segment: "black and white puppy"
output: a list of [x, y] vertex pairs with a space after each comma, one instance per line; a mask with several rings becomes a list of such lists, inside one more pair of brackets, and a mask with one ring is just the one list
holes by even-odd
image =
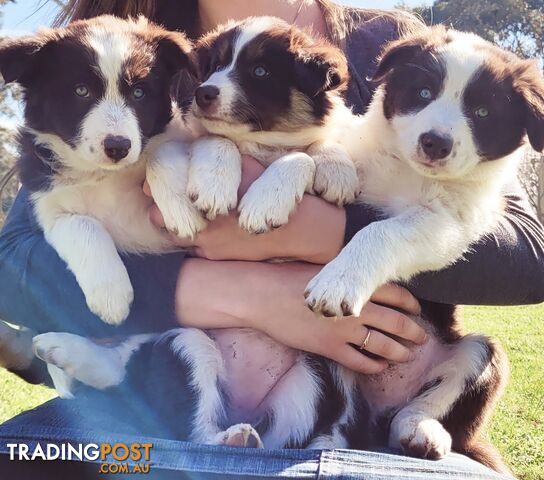
[[[189, 168], [183, 157], [161, 161], [149, 155], [154, 146], [170, 138], [166, 132], [174, 113], [170, 92], [173, 79], [181, 70], [191, 68], [190, 44], [182, 33], [169, 32], [143, 19], [125, 21], [108, 15], [88, 20], [76, 22], [65, 28], [43, 31], [37, 34], [8, 41], [0, 45], [0, 70], [6, 82], [17, 82], [24, 88], [25, 122], [20, 135], [21, 154], [18, 168], [23, 185], [29, 189], [37, 220], [47, 239], [74, 274], [85, 295], [89, 308], [109, 324], [119, 324], [127, 317], [133, 297], [132, 285], [118, 251], [142, 253], [160, 253], [174, 248], [170, 240], [150, 223], [147, 212], [150, 200], [143, 195], [141, 187], [146, 176], [153, 190], [163, 192], [155, 199], [165, 211], [173, 210], [185, 222], [201, 222], [189, 202], [177, 202], [176, 195], [185, 195], [184, 172]], [[179, 128], [174, 136], [184, 137]]]
[[196, 91], [191, 111], [208, 133], [216, 135], [201, 138], [193, 144], [187, 192], [197, 208], [211, 218], [236, 207], [241, 171], [240, 154], [250, 154], [268, 169], [253, 183], [239, 203], [240, 225], [251, 232], [262, 232], [285, 224], [305, 192], [317, 193], [329, 201], [342, 205], [354, 200], [358, 185], [355, 169], [346, 152], [337, 144], [326, 141], [330, 137], [337, 137], [337, 115], [347, 110], [340, 95], [348, 80], [347, 62], [341, 51], [321, 38], [317, 38], [274, 17], [256, 17], [237, 23], [230, 23], [203, 37], [195, 46], [202, 83]]
[[[457, 258], [496, 218], [500, 188], [526, 135], [535, 149], [543, 149], [543, 81], [533, 66], [473, 36], [435, 28], [420, 36], [410, 37], [389, 45], [375, 75], [382, 83], [366, 116], [339, 124], [348, 129], [345, 137], [337, 137], [346, 145], [362, 175], [362, 199], [383, 210], [382, 235], [365, 244], [355, 239], [359, 249], [354, 258], [342, 253], [340, 263], [350, 257], [350, 272], [360, 259], [379, 258], [384, 269], [392, 264], [419, 265], [436, 255], [447, 264]], [[259, 340], [286, 355], [296, 355], [294, 366], [271, 384], [267, 396], [253, 409], [236, 408], [236, 396], [244, 396], [243, 387], [233, 386], [232, 372], [227, 367], [232, 350], [222, 347], [216, 333], [185, 329], [168, 334], [163, 343], [188, 372], [196, 401], [191, 439], [198, 442], [267, 447], [364, 448], [381, 443], [402, 448], [408, 454], [426, 458], [441, 458], [453, 449], [501, 471], [506, 469], [492, 447], [481, 441], [481, 430], [506, 380], [506, 361], [501, 349], [485, 336], [462, 334], [452, 306], [426, 305], [418, 320], [430, 334], [429, 342], [417, 349], [415, 361], [390, 367], [385, 373], [371, 376], [356, 375], [331, 362], [299, 352], [291, 352], [269, 340]], [[94, 369], [110, 379], [109, 386], [124, 382], [134, 345], [127, 343], [119, 347], [122, 355], [84, 340], [48, 334], [38, 337], [37, 346], [55, 355], [43, 356], [85, 382], [85, 376]], [[244, 56], [238, 42], [250, 36], [241, 28], [237, 35], [224, 31], [213, 43], [238, 69]], [[233, 129], [243, 135], [267, 137], [257, 126], [266, 119], [246, 114], [256, 122], [233, 122]], [[258, 65], [251, 63], [250, 74], [260, 77], [268, 67], [261, 58]], [[238, 341], [250, 342], [255, 333], [239, 331]], [[100, 367], [108, 357], [117, 367], [108, 372]], [[226, 131], [228, 123], [212, 118], [206, 128], [212, 129], [215, 122]], [[234, 68], [226, 77], [241, 86], [241, 81]], [[86, 351], [86, 362], [78, 362], [74, 351]], [[330, 278], [326, 267], [324, 279], [342, 286], [341, 278]], [[293, 74], [287, 84], [296, 89], [297, 76]], [[270, 112], [279, 99], [269, 96]], [[338, 314], [348, 313], [340, 300]], [[421, 269], [436, 269], [436, 263], [426, 264]], [[289, 136], [289, 126], [276, 137]], [[301, 117], [284, 115], [297, 124]], [[289, 51], [291, 43], [286, 41], [281, 47]], [[255, 386], [259, 376], [254, 376], [249, 384]], [[230, 98], [240, 98], [240, 92], [235, 91]], [[490, 133], [495, 130], [502, 132], [498, 138]], [[287, 98], [287, 107], [297, 104]], [[435, 222], [428, 225], [428, 214]], [[266, 104], [267, 96], [258, 100]], [[389, 253], [382, 258], [381, 249]], [[261, 104], [261, 114], [267, 111]]]
[[340, 142], [349, 152], [357, 167], [361, 189], [358, 201], [370, 204], [383, 214], [384, 219], [371, 224], [356, 234], [343, 251], [308, 284], [305, 301], [312, 310], [327, 316], [358, 315], [376, 288], [389, 281], [406, 281], [419, 272], [439, 270], [457, 261], [470, 247], [496, 225], [503, 206], [502, 191], [506, 183], [515, 178], [518, 161], [523, 155], [525, 140], [537, 151], [544, 150], [544, 80], [536, 62], [522, 60], [475, 35], [435, 27], [418, 36], [400, 40], [389, 45], [384, 53], [375, 77], [381, 84], [366, 115], [358, 118], [347, 117]]

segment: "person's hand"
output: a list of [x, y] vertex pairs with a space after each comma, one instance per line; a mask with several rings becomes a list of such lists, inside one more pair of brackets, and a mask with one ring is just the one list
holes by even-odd
[[[307, 283], [317, 273], [319, 266], [300, 263], [274, 264], [247, 262], [213, 262], [201, 259], [191, 259], [185, 262], [180, 274], [176, 296], [178, 318], [183, 325], [198, 328], [215, 328], [248, 327], [264, 332], [281, 344], [327, 357], [353, 370], [368, 374], [377, 373], [385, 369], [389, 362], [406, 362], [412, 358], [410, 345], [425, 343], [427, 333], [407, 314], [418, 314], [420, 309], [418, 302], [406, 289], [392, 284], [386, 285], [377, 290], [359, 317], [347, 317], [336, 320], [316, 317], [304, 304], [303, 292]], [[364, 350], [381, 358], [370, 358], [353, 346], [360, 346], [367, 336], [369, 327], [372, 331]], [[408, 312], [403, 314], [393, 308]]]
[[[227, 216], [220, 216], [208, 224], [207, 228], [198, 235], [194, 242], [196, 255], [212, 260], [235, 260], [258, 261], [276, 258], [291, 258], [316, 263], [326, 263], [336, 256], [342, 247], [345, 225], [345, 211], [317, 197], [306, 194], [297, 209], [291, 216], [288, 224], [268, 233], [258, 235], [250, 234], [238, 226], [238, 215], [234, 212]], [[245, 193], [253, 181], [265, 170], [256, 160], [248, 156], [244, 156], [242, 166], [242, 180], [239, 191], [240, 197]], [[159, 228], [164, 228], [164, 221], [157, 207], [153, 205], [150, 210], [150, 219]], [[185, 247], [192, 242], [172, 236], [172, 241]], [[144, 192], [150, 195], [149, 187], [145, 183]]]

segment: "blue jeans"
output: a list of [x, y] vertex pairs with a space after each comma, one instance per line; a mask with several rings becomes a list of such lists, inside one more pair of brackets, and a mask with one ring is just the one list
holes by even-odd
[[[180, 425], [189, 423], [180, 410], [178, 417], [165, 421], [150, 415], [143, 400], [114, 392], [101, 392], [84, 390], [73, 400], [55, 399], [33, 410], [23, 413], [0, 426], [0, 478], [8, 480], [89, 479], [124, 478], [229, 480], [234, 479], [282, 479], [379, 480], [410, 480], [421, 479], [438, 480], [467, 479], [496, 480], [510, 478], [498, 475], [468, 458], [454, 454], [440, 461], [429, 461], [404, 457], [395, 452], [367, 452], [347, 450], [257, 450], [200, 445], [171, 439], [184, 437], [179, 428], [174, 435], [172, 423]], [[146, 476], [117, 475], [112, 477], [99, 473], [97, 464], [76, 462], [41, 462], [9, 459], [7, 443], [26, 443], [33, 452], [36, 444], [64, 444], [68, 442], [75, 444], [102, 443], [151, 443], [150, 474]]]

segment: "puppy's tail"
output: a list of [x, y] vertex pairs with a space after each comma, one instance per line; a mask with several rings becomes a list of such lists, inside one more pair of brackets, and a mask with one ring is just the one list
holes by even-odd
[[500, 454], [492, 444], [485, 440], [482, 439], [475, 441], [461, 450], [456, 450], [457, 452], [466, 456], [476, 461], [501, 474], [513, 476], [511, 471], [502, 458]]

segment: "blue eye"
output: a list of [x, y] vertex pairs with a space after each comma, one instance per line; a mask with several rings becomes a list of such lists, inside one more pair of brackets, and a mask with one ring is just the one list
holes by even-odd
[[432, 91], [428, 88], [421, 88], [418, 93], [421, 98], [425, 100], [431, 100], [433, 96]]
[[137, 101], [145, 96], [145, 91], [143, 87], [139, 86], [136, 87], [132, 89], [132, 95]]
[[486, 118], [488, 117], [490, 113], [488, 109], [485, 107], [479, 107], [479, 108], [475, 110], [475, 115], [479, 118], [481, 119]]
[[86, 85], [80, 84], [75, 87], [74, 91], [76, 95], [83, 98], [88, 97], [89, 97], [90, 93], [88, 88]]
[[253, 75], [257, 78], [263, 78], [267, 77], [270, 73], [264, 66], [260, 65], [258, 66], [256, 66], [253, 71]]

